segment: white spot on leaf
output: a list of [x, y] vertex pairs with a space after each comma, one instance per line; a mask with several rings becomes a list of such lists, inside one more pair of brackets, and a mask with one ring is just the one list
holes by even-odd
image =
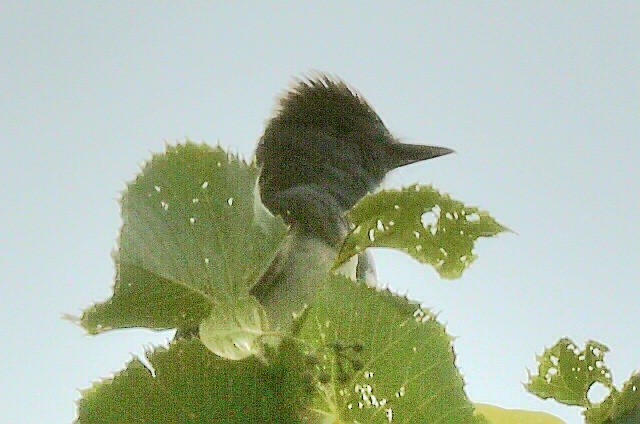
[[421, 222], [424, 228], [427, 229], [436, 226], [437, 220], [438, 222], [439, 215], [437, 214], [432, 210], [424, 213], [421, 216]]
[[466, 216], [466, 220], [469, 222], [476, 222], [480, 220], [480, 216], [479, 214], [474, 212], [474, 213], [467, 215]]

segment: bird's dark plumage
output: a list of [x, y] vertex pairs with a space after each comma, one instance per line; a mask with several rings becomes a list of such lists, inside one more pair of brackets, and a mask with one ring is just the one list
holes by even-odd
[[[322, 74], [298, 82], [280, 101], [276, 114], [268, 123], [256, 151], [257, 162], [261, 169], [259, 184], [261, 199], [267, 208], [284, 219], [291, 227], [300, 248], [309, 254], [311, 241], [322, 243], [325, 255], [337, 252], [347, 232], [345, 213], [368, 193], [375, 190], [389, 171], [401, 166], [451, 153], [448, 148], [400, 143], [388, 130], [380, 117], [363, 98], [343, 82]], [[294, 282], [287, 268], [287, 258], [279, 258], [267, 274], [271, 281], [261, 281], [251, 291], [265, 305], [280, 301], [294, 291], [298, 297], [305, 290], [291, 289], [302, 277], [297, 273]], [[331, 266], [331, 258], [325, 258], [321, 261], [326, 273]]]
[[[295, 221], [295, 213], [290, 211], [291, 218], [287, 218], [285, 202], [280, 201], [288, 190], [305, 186], [307, 191], [323, 192], [336, 202], [328, 208], [331, 213], [339, 210], [343, 213], [369, 192], [375, 190], [389, 171], [400, 166], [449, 153], [450, 149], [428, 146], [401, 144], [393, 137], [379, 116], [363, 98], [343, 82], [320, 74], [317, 78], [301, 81], [281, 99], [278, 112], [269, 122], [256, 150], [257, 164], [263, 168], [259, 182], [262, 200], [269, 209], [290, 221]], [[304, 223], [295, 223], [304, 227]]]
[[335, 201], [335, 207], [344, 213], [369, 191], [375, 189], [386, 173], [373, 147], [376, 141], [390, 136], [381, 120], [368, 104], [343, 83], [333, 81], [326, 77], [321, 77], [316, 80], [302, 81], [281, 100], [278, 113], [269, 123], [259, 143], [256, 153], [258, 163], [263, 169], [260, 179], [261, 196], [266, 206], [283, 215], [285, 211], [273, 199], [281, 193], [294, 187], [306, 186], [311, 190], [327, 192]]

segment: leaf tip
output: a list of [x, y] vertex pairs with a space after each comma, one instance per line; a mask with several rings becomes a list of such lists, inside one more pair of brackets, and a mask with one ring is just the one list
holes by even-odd
[[81, 317], [82, 316], [73, 315], [68, 313], [64, 313], [61, 315], [61, 319], [62, 319], [76, 325], [81, 326], [82, 326]]

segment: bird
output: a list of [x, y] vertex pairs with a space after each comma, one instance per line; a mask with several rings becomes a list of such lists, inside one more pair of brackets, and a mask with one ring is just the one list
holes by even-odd
[[[293, 316], [312, 303], [322, 283], [332, 268], [349, 228], [346, 214], [361, 199], [378, 188], [386, 175], [396, 168], [449, 154], [455, 151], [445, 147], [403, 143], [390, 132], [380, 117], [362, 95], [342, 80], [332, 75], [316, 72], [295, 80], [292, 86], [280, 99], [274, 115], [269, 119], [256, 148], [255, 156], [260, 172], [257, 184], [261, 201], [272, 214], [281, 216], [290, 229], [288, 235], [270, 266], [250, 290], [264, 308], [271, 326], [285, 331], [292, 327]], [[356, 256], [355, 277], [363, 279], [367, 276], [375, 279], [375, 270], [371, 255], [366, 252]]]

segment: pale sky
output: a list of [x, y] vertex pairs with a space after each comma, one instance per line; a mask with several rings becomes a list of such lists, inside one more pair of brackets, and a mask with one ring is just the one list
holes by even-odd
[[455, 347], [470, 399], [506, 407], [549, 411], [573, 424], [581, 422], [578, 409], [545, 402], [527, 394], [521, 386], [542, 350], [566, 335], [582, 346], [591, 337], [611, 347], [606, 359], [619, 385], [640, 365], [639, 282], [640, 136], [640, 2], [367, 2], [301, 2], [294, 4], [258, 2], [32, 2], [0, 2], [0, 166], [2, 171], [0, 220], [2, 287], [0, 310], [4, 345], [0, 353], [0, 407], [5, 423], [60, 423], [73, 421], [78, 390], [121, 369], [126, 361], [149, 346], [165, 342], [171, 334], [137, 330], [119, 331], [92, 338], [59, 317], [109, 297], [115, 274], [110, 256], [120, 224], [117, 198], [126, 181], [134, 177], [141, 163], [170, 143], [186, 139], [221, 144], [249, 158], [278, 97], [293, 78], [313, 69], [332, 72], [363, 93], [394, 133], [409, 142], [444, 145], [459, 153], [401, 170], [386, 182], [387, 187], [429, 182], [458, 199], [488, 210], [501, 222], [517, 232], [478, 243], [479, 259], [460, 281], [440, 281], [433, 271], [398, 253], [376, 252], [381, 281], [436, 310], [456, 339]]

